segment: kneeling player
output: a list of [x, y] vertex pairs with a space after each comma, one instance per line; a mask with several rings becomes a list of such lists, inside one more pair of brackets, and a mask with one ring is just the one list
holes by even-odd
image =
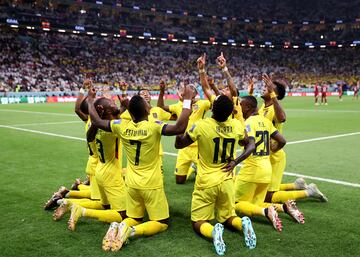
[[[103, 130], [109, 132], [119, 137], [124, 145], [128, 166], [126, 178], [127, 194], [126, 213], [128, 217], [122, 223], [112, 223], [103, 240], [103, 250], [119, 251], [129, 237], [144, 235], [152, 235], [166, 230], [168, 226], [169, 212], [168, 204], [163, 186], [163, 177], [161, 167], [161, 160], [159, 153], [161, 135], [176, 135], [184, 132], [191, 112], [191, 97], [194, 93], [190, 88], [186, 87], [184, 91], [184, 99], [183, 110], [176, 124], [172, 125], [165, 124], [159, 121], [155, 122], [148, 121], [149, 111], [149, 106], [141, 96], [133, 96], [130, 101], [128, 107], [129, 112], [132, 117], [132, 121], [126, 122], [120, 119], [108, 121], [100, 118], [92, 105], [95, 94], [93, 90], [89, 94], [89, 112], [94, 125]], [[145, 210], [148, 214], [150, 221], [140, 224], [145, 216]]]
[[[239, 231], [243, 231], [245, 238], [245, 244], [250, 248], [256, 247], [256, 237], [252, 227], [250, 219], [247, 217], [240, 218], [235, 214], [234, 205], [235, 200], [234, 195], [234, 183], [232, 177], [232, 171], [235, 165], [227, 169], [227, 161], [233, 158], [235, 145], [241, 142], [246, 142], [245, 149], [242, 155], [237, 159], [237, 163], [239, 163], [250, 155], [255, 148], [254, 141], [247, 144], [244, 127], [239, 120], [227, 118], [232, 114], [234, 106], [232, 102], [228, 97], [221, 95], [215, 99], [212, 110], [213, 114], [211, 118], [207, 118], [196, 122], [186, 134], [177, 138], [175, 144], [176, 148], [184, 148], [196, 141], [199, 149], [198, 172], [195, 183], [195, 188], [192, 196], [191, 219], [193, 223], [193, 227], [196, 232], [208, 238], [212, 239], [218, 256], [225, 254], [225, 244], [222, 238], [224, 228], [223, 224], [228, 227]], [[217, 223], [214, 227], [209, 223], [215, 216], [215, 211]]]

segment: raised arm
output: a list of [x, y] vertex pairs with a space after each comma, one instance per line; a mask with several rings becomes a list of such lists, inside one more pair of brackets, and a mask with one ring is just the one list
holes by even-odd
[[165, 106], [164, 101], [165, 88], [166, 88], [165, 82], [162, 79], [160, 82], [160, 92], [157, 103], [157, 107], [159, 107], [168, 112], [170, 112], [169, 107], [170, 106]]
[[271, 135], [271, 138], [276, 141], [276, 143], [272, 143], [270, 147], [272, 152], [276, 152], [283, 148], [286, 144], [286, 141], [284, 137], [277, 131]]
[[127, 97], [127, 90], [128, 86], [126, 82], [120, 82], [119, 89], [120, 87], [121, 92], [121, 96], [119, 95], [117, 95], [118, 99], [120, 102], [120, 114], [121, 114], [126, 111], [128, 107], [129, 101]]
[[212, 95], [214, 95], [212, 91], [210, 89], [208, 82], [208, 78], [206, 74], [205, 66], [206, 60], [206, 55], [205, 53], [197, 59], [197, 64], [200, 78], [200, 82], [205, 95], [210, 100]]
[[275, 92], [274, 93], [275, 87], [275, 86], [270, 77], [266, 74], [264, 74], [263, 77], [262, 77], [266, 87], [267, 87], [270, 94], [270, 96], [272, 100], [274, 108], [276, 120], [281, 123], [285, 122], [286, 120], [286, 116], [285, 112], [280, 103]]
[[252, 77], [250, 77], [249, 80], [248, 90], [248, 94], [251, 96], [253, 96], [254, 88], [254, 82]]
[[180, 117], [179, 116], [175, 125], [168, 124], [163, 132], [163, 135], [170, 136], [174, 135], [183, 134], [185, 131], [188, 124], [189, 117], [192, 111], [191, 102], [192, 97], [194, 93], [193, 89], [189, 86], [185, 86], [184, 89], [184, 93], [183, 95], [184, 99], [183, 104], [183, 108]]
[[217, 59], [217, 61], [218, 65], [227, 81], [227, 83], [229, 87], [231, 94], [233, 97], [237, 97], [238, 95], [237, 90], [232, 77], [231, 76], [226, 65], [226, 60], [224, 57], [222, 51], [221, 54]]
[[99, 128], [105, 131], [111, 132], [110, 121], [108, 120], [102, 120], [99, 116], [96, 110], [94, 105], [94, 101], [96, 94], [95, 88], [91, 87], [88, 93], [88, 98], [89, 112], [92, 124], [93, 127]]
[[91, 85], [91, 80], [86, 79], [83, 83], [83, 84], [79, 92], [77, 99], [75, 103], [75, 112], [78, 116], [79, 118], [85, 122], [88, 120], [88, 115], [82, 112], [80, 107], [82, 102], [85, 100], [85, 95], [84, 97], [85, 89], [88, 89]]

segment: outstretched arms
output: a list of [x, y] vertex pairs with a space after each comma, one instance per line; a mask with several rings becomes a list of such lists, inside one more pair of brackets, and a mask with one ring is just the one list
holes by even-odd
[[163, 135], [169, 136], [174, 135], [176, 135], [184, 133], [188, 124], [189, 117], [192, 111], [191, 106], [191, 100], [194, 93], [193, 89], [189, 86], [185, 86], [183, 95], [184, 99], [183, 104], [183, 108], [180, 117], [178, 117], [176, 124], [173, 125], [169, 124], [166, 126], [163, 132]]
[[165, 88], [166, 88], [165, 82], [162, 79], [160, 82], [160, 92], [157, 103], [157, 107], [159, 107], [168, 112], [170, 112], [169, 107], [170, 106], [165, 106], [164, 101]]
[[[99, 116], [96, 110], [94, 105], [94, 101], [96, 94], [96, 93], [95, 89], [91, 87], [89, 90], [88, 94], [88, 98], [89, 112], [91, 118], [92, 126], [99, 128], [105, 131], [111, 132], [110, 121], [108, 120], [102, 120]], [[100, 108], [102, 107], [101, 105]]]
[[84, 94], [86, 89], [90, 88], [91, 84], [91, 80], [86, 79], [83, 83], [83, 84], [79, 92], [79, 94], [75, 103], [75, 112], [78, 116], [79, 118], [85, 122], [88, 120], [88, 115], [82, 112], [80, 107], [82, 102], [83, 102], [85, 98]]
[[232, 77], [231, 76], [226, 65], [226, 61], [225, 56], [224, 58], [222, 51], [221, 54], [217, 59], [217, 63], [227, 81], [228, 86], [230, 90], [231, 94], [233, 97], [237, 97], [238, 95], [237, 90]]
[[210, 100], [212, 95], [214, 95], [214, 94], [210, 89], [208, 81], [208, 76], [207, 78], [205, 67], [206, 59], [206, 55], [205, 53], [197, 59], [197, 64], [200, 78], [200, 82], [205, 95]]
[[270, 77], [266, 74], [265, 73], [262, 77], [263, 80], [270, 94], [270, 96], [272, 100], [274, 108], [276, 120], [281, 123], [285, 122], [286, 120], [286, 115], [284, 110], [280, 104], [279, 100], [278, 100], [276, 95], [274, 91], [275, 90], [275, 86]]

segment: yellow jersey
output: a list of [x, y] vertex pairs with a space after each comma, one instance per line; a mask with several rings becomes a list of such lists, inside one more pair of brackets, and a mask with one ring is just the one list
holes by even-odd
[[267, 107], [266, 108], [264, 102], [259, 110], [259, 114], [265, 117], [271, 121], [277, 130], [281, 133], [282, 133], [282, 131], [283, 123], [277, 121], [273, 104]]
[[98, 129], [96, 136], [94, 141], [96, 145], [96, 150], [99, 160], [96, 170], [97, 173], [101, 173], [107, 186], [118, 186], [124, 183], [121, 172], [121, 163], [118, 158], [119, 156], [120, 143], [119, 140], [115, 134]]
[[[259, 110], [259, 114], [265, 117], [270, 120], [277, 130], [282, 134], [283, 132], [283, 123], [277, 121], [273, 104], [267, 107], [266, 108], [264, 102]], [[285, 153], [283, 149], [278, 150], [280, 151], [274, 152], [276, 153], [271, 152], [271, 157], [272, 161], [277, 161], [281, 159], [285, 158]]]
[[[153, 107], [150, 109], [150, 113], [148, 116], [148, 120], [154, 122], [158, 120], [161, 121], [166, 121], [170, 120], [171, 116], [171, 113], [168, 112], [159, 107]], [[132, 120], [131, 116], [128, 110], [127, 110], [121, 114], [120, 118], [122, 119], [129, 120], [129, 121]], [[160, 145], [159, 155], [163, 156], [163, 148], [161, 144]]]
[[[89, 155], [90, 156], [94, 158], [98, 158], [98, 156], [96, 150], [96, 146], [95, 141], [91, 142], [87, 142], [88, 149]], [[91, 126], [90, 116], [86, 123], [85, 128], [85, 135], [87, 135], [87, 132]]]
[[224, 122], [218, 122], [212, 118], [206, 118], [196, 122], [187, 133], [193, 141], [197, 141], [199, 154], [198, 157], [199, 161], [198, 172], [196, 177], [195, 188], [200, 189], [212, 187], [221, 183], [225, 180], [233, 178], [227, 174], [229, 173], [220, 170], [228, 164], [228, 159], [230, 158], [234, 159], [234, 152], [239, 141], [244, 139], [245, 133], [244, 126], [236, 119], [229, 119]]
[[[189, 130], [195, 122], [199, 120], [204, 118], [206, 111], [208, 111], [211, 107], [211, 102], [207, 100], [199, 100], [192, 104], [192, 112], [189, 118], [188, 123], [186, 130]], [[180, 117], [183, 107], [183, 102], [180, 101], [175, 104], [171, 105], [169, 105], [169, 109], [172, 114], [176, 114], [178, 119]], [[197, 142], [194, 142], [194, 143], [189, 146], [197, 147]]]
[[157, 189], [163, 187], [163, 178], [161, 166], [161, 158], [159, 154], [161, 136], [162, 132], [166, 125], [160, 121], [153, 122], [145, 120], [137, 123], [132, 121], [126, 122], [122, 122], [122, 120], [113, 120], [111, 123], [111, 131], [120, 138], [124, 147], [128, 164], [127, 169], [126, 183], [128, 187], [139, 189]]
[[[171, 116], [171, 113], [168, 112], [159, 107], [152, 107], [150, 110], [150, 115], [149, 113], [148, 120], [150, 121], [154, 121], [158, 120], [161, 121], [165, 121], [170, 120]], [[131, 116], [128, 110], [127, 110], [121, 114], [120, 118], [123, 119], [128, 120], [132, 120]]]
[[272, 170], [270, 160], [270, 136], [279, 132], [268, 119], [260, 115], [254, 115], [245, 120], [245, 129], [249, 138], [254, 138], [255, 142], [255, 150], [248, 158], [244, 160], [243, 165], [240, 170], [239, 176], [241, 180], [258, 183], [269, 183], [271, 179]]

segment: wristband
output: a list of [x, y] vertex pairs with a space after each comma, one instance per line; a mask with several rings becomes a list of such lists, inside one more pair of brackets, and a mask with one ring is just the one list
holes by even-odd
[[84, 94], [87, 92], [83, 89], [85, 88], [80, 88], [79, 93]]
[[228, 70], [227, 66], [225, 66], [222, 70], [222, 72], [227, 72]]
[[206, 73], [205, 69], [199, 69], [199, 73]]
[[277, 96], [275, 92], [271, 92], [270, 95], [271, 100], [272, 99], [277, 97]]
[[191, 100], [187, 99], [186, 98], [183, 102], [183, 109], [191, 109]]

